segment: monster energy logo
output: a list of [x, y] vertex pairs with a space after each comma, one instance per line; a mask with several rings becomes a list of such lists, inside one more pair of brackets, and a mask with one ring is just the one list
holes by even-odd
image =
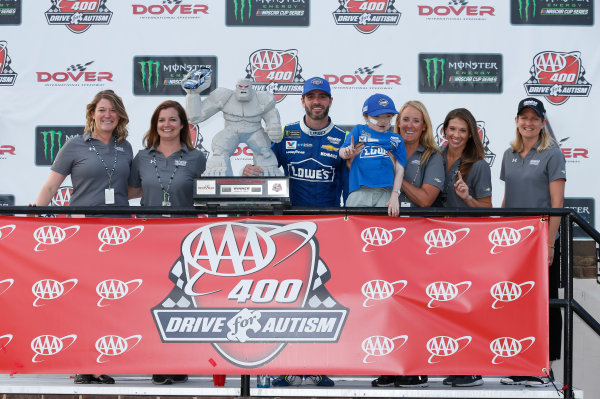
[[536, 11], [536, 0], [518, 0], [519, 8], [519, 15], [522, 20], [525, 19], [525, 21], [529, 21], [529, 9], [530, 5], [532, 7], [532, 11], [531, 15], [534, 16]]
[[[63, 135], [62, 131], [49, 130], [51, 131], [41, 131], [43, 138], [43, 145], [44, 157], [47, 161], [49, 158], [52, 163], [55, 155], [62, 146], [61, 139]], [[55, 152], [55, 144], [58, 146]]]
[[151, 92], [154, 79], [154, 88], [158, 88], [159, 82], [159, 72], [160, 62], [151, 60], [146, 61], [138, 62], [141, 68], [142, 82], [143, 87], [146, 91]]
[[422, 59], [425, 63], [427, 74], [427, 83], [430, 88], [433, 82], [434, 88], [437, 88], [438, 77], [438, 73], [441, 73], [440, 86], [444, 84], [444, 67], [446, 62], [445, 58], [439, 58], [428, 58]]
[[252, 0], [233, 0], [234, 8], [234, 15], [236, 20], [239, 19], [243, 22], [246, 15], [246, 8], [247, 10], [247, 18], [250, 19], [252, 12]]

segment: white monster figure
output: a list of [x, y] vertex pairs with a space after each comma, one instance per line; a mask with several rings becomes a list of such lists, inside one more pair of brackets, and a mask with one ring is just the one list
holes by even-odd
[[[203, 69], [188, 74], [182, 81], [182, 86], [186, 93], [186, 110], [190, 123], [195, 124], [203, 122], [221, 110], [225, 122], [224, 128], [215, 135], [212, 142], [212, 153], [207, 162], [206, 169], [202, 176], [233, 176], [230, 157], [240, 143], [244, 142], [250, 147], [254, 154], [254, 164], [262, 168], [265, 176], [273, 176], [282, 175], [276, 158], [270, 147], [271, 141], [279, 143], [282, 139], [282, 129], [279, 113], [275, 107], [275, 99], [272, 93], [254, 91], [251, 85], [252, 81], [248, 79], [241, 79], [237, 82], [235, 90], [223, 88], [216, 88], [203, 102], [199, 94], [209, 87], [211, 83], [211, 74], [209, 70]], [[263, 119], [265, 125], [263, 129]]]

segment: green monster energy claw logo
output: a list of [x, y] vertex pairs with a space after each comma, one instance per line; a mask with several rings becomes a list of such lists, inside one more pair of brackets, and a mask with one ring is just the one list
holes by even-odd
[[[44, 131], [40, 132], [43, 137], [43, 145], [44, 157], [47, 161], [49, 158], [52, 163], [55, 155], [62, 146], [61, 139], [63, 135], [62, 131], [49, 130], [51, 131]], [[55, 145], [57, 145], [57, 148], [55, 152]]]
[[243, 23], [246, 16], [246, 8], [247, 10], [247, 18], [250, 19], [252, 12], [252, 0], [233, 0], [234, 8], [234, 15], [236, 20], [240, 19]]
[[530, 5], [532, 7], [532, 11], [531, 16], [535, 16], [537, 6], [536, 4], [536, 0], [518, 0], [519, 8], [519, 15], [522, 21], [524, 18], [526, 22], [527, 21], [529, 20], [529, 9]]
[[159, 72], [160, 62], [151, 60], [139, 62], [141, 68], [142, 82], [143, 87], [146, 91], [151, 92], [154, 79], [154, 88], [158, 88], [159, 82]]
[[424, 60], [427, 73], [427, 83], [430, 88], [433, 82], [434, 88], [437, 88], [438, 78], [438, 73], [441, 73], [440, 86], [444, 84], [444, 68], [446, 61], [444, 58], [434, 58], [428, 58], [422, 59]]

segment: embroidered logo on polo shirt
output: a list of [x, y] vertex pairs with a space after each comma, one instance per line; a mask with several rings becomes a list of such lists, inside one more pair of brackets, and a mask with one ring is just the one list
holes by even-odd
[[534, 166], [538, 166], [540, 164], [540, 160], [538, 159], [532, 159], [534, 160], [530, 160], [529, 164]]
[[184, 167], [187, 165], [187, 161], [185, 160], [175, 160], [174, 162], [175, 166], [179, 166]]

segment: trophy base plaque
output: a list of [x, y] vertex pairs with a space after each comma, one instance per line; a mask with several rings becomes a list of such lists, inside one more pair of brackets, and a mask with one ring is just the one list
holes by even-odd
[[290, 206], [289, 193], [289, 177], [204, 177], [196, 179], [193, 198], [194, 198], [194, 206], [235, 205], [233, 206], [248, 205], [254, 206], [267, 205], [281, 205]]

